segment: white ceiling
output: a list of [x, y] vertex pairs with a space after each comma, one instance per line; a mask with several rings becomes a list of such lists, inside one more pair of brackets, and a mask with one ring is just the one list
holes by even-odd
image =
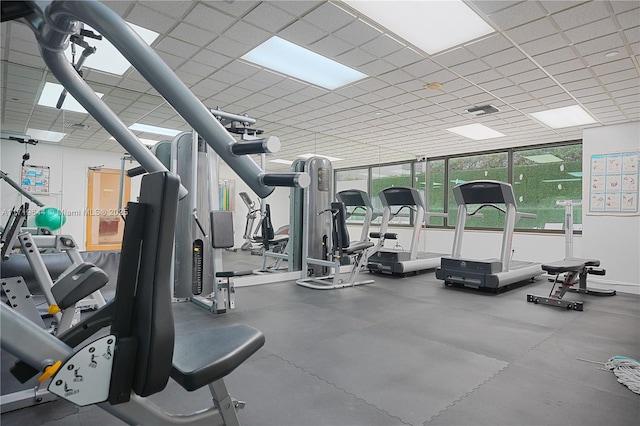
[[[206, 106], [257, 118], [257, 127], [281, 139], [282, 149], [275, 157], [293, 160], [300, 154], [314, 152], [345, 159], [333, 165], [338, 168], [500, 148], [581, 139], [583, 127], [551, 129], [528, 116], [532, 112], [579, 104], [597, 120], [596, 126], [640, 121], [640, 1], [465, 1], [496, 30], [491, 35], [430, 57], [337, 1], [107, 1], [106, 4], [128, 21], [161, 33], [152, 46]], [[40, 58], [34, 36], [26, 26], [13, 21], [1, 24], [1, 125], [4, 132], [26, 133], [27, 128], [68, 132], [61, 145], [122, 153], [122, 149], [90, 116], [36, 105], [45, 82], [55, 80]], [[326, 90], [258, 67], [238, 58], [274, 34], [363, 72], [371, 77], [335, 90]], [[85, 79], [128, 126], [135, 122], [187, 130], [188, 125], [135, 70], [130, 69], [121, 77], [85, 69]], [[474, 142], [444, 129], [479, 122], [507, 135], [507, 137]], [[482, 103], [495, 105], [502, 111], [485, 117], [475, 117], [465, 110]], [[422, 86], [435, 81], [444, 84], [440, 90], [427, 90]], [[85, 123], [90, 130], [69, 129], [65, 124]], [[269, 170], [285, 170], [289, 167], [268, 163]], [[139, 133], [140, 137], [161, 140], [161, 136]], [[619, 53], [612, 58], [604, 55], [613, 50]]]

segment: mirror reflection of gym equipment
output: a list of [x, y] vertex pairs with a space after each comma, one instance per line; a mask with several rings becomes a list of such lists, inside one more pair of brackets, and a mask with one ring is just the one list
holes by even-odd
[[[303, 215], [303, 219], [295, 222], [301, 224], [290, 237], [295, 238], [302, 234], [302, 277], [295, 282], [301, 286], [319, 290], [336, 289], [372, 283], [372, 279], [357, 281], [360, 270], [364, 267], [367, 258], [366, 251], [375, 245], [368, 241], [361, 241], [351, 244], [346, 222], [345, 202], [331, 202], [333, 191], [333, 174], [331, 162], [327, 158], [313, 157], [303, 163], [303, 170], [310, 175], [312, 183], [296, 201], [304, 200], [303, 207], [298, 209]], [[340, 278], [342, 264], [351, 265], [350, 277], [345, 280]], [[370, 220], [364, 225], [368, 227], [372, 216], [372, 207], [364, 215]]]
[[[422, 196], [415, 188], [403, 187], [392, 187], [380, 190], [379, 197], [383, 207], [383, 216], [379, 231], [371, 236], [379, 239], [379, 248], [369, 257], [367, 267], [371, 272], [403, 276], [424, 272], [435, 268], [439, 265], [442, 254], [427, 252], [419, 252], [418, 247], [420, 240], [420, 235], [423, 228], [423, 223], [431, 217], [443, 217], [447, 215], [440, 213], [427, 212]], [[399, 246], [399, 250], [395, 248], [389, 249], [383, 247], [386, 240], [398, 241], [398, 234], [387, 232], [390, 221], [405, 209], [413, 213], [413, 227], [410, 247], [408, 251]], [[393, 213], [392, 208], [398, 209]]]

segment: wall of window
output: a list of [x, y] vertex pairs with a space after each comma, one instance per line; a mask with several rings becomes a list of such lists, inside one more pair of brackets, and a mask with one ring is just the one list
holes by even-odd
[[[375, 212], [382, 212], [383, 208], [382, 204], [378, 195], [381, 190], [390, 187], [412, 187], [412, 163], [403, 163], [390, 165], [373, 167], [371, 169], [371, 178], [370, 193], [371, 199]], [[407, 209], [403, 209], [389, 222], [393, 224], [410, 224], [412, 219], [411, 211]], [[371, 223], [381, 223], [381, 216], [379, 216]], [[393, 209], [394, 213], [398, 209]]]
[[[493, 180], [512, 183], [519, 211], [536, 214], [538, 219], [522, 219], [515, 225], [518, 230], [563, 230], [564, 207], [557, 205], [558, 200], [582, 200], [582, 145], [580, 141], [567, 143], [523, 148], [507, 149], [495, 152], [486, 152], [429, 159], [425, 162], [411, 162], [335, 171], [336, 190], [357, 189], [368, 190], [376, 211], [383, 211], [377, 194], [382, 189], [393, 186], [413, 186], [422, 192], [428, 211], [448, 213], [447, 218], [430, 218], [426, 225], [440, 227], [454, 227], [457, 220], [457, 207], [452, 189], [458, 184], [474, 180]], [[481, 217], [468, 217], [467, 228], [502, 229], [504, 222], [504, 214], [498, 210], [484, 208]], [[402, 213], [391, 224], [412, 225], [412, 215]], [[580, 231], [582, 213], [581, 206], [574, 208], [575, 229]], [[468, 211], [472, 213], [478, 206], [468, 206]], [[373, 222], [378, 224], [381, 218]]]
[[[456, 185], [476, 180], [491, 180], [504, 182], [508, 181], [508, 153], [504, 152], [493, 153], [453, 158], [448, 160], [448, 224], [454, 226], [457, 221], [457, 209], [458, 207], [453, 194], [453, 189]], [[502, 228], [504, 223], [504, 214], [492, 208], [484, 208], [481, 212], [483, 217], [471, 216], [466, 221], [468, 227], [489, 228]], [[469, 213], [473, 212], [481, 206], [479, 205], [468, 205], [467, 208]]]
[[[358, 168], [360, 169], [341, 170], [335, 171], [335, 189], [336, 193], [345, 190], [361, 190], [368, 193], [369, 175], [369, 168]], [[348, 223], [356, 224], [364, 222], [364, 213], [360, 208], [352, 211], [348, 211], [346, 220]]]
[[[513, 154], [513, 162], [514, 178], [513, 186], [519, 210], [536, 214], [538, 219], [522, 220], [515, 226], [520, 229], [562, 229], [564, 221], [564, 207], [556, 205], [556, 201], [573, 200], [581, 200], [582, 194], [582, 144], [574, 145], [555, 146], [521, 150], [515, 150]], [[582, 210], [580, 205], [574, 208], [574, 222], [576, 229], [580, 229], [582, 221]]]

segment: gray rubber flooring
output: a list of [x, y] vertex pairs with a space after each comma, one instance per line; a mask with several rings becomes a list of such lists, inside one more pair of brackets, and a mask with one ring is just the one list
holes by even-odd
[[[238, 416], [243, 425], [515, 425], [640, 425], [640, 397], [618, 382], [614, 374], [600, 365], [616, 354], [640, 359], [640, 296], [622, 293], [608, 298], [571, 294], [572, 299], [585, 301], [584, 312], [526, 303], [526, 293], [547, 295], [551, 284], [544, 280], [496, 295], [446, 287], [431, 273], [400, 279], [374, 275], [375, 283], [366, 286], [330, 291], [310, 290], [290, 282], [237, 288], [236, 310], [217, 317], [188, 303], [174, 304], [177, 334], [241, 322], [261, 329], [267, 337], [265, 346], [225, 379], [232, 396], [248, 403]], [[66, 402], [58, 401], [5, 414], [0, 419], [3, 425], [109, 425], [122, 423], [96, 407], [78, 408]], [[151, 398], [169, 411], [186, 413], [207, 407], [210, 397], [207, 388], [188, 393], [171, 381], [164, 392]]]

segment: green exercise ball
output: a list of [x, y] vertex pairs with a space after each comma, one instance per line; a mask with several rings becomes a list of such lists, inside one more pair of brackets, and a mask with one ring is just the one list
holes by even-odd
[[66, 221], [66, 217], [59, 209], [51, 207], [47, 207], [39, 211], [35, 216], [35, 222], [38, 227], [48, 228], [49, 230], [54, 231], [60, 228], [64, 225]]

